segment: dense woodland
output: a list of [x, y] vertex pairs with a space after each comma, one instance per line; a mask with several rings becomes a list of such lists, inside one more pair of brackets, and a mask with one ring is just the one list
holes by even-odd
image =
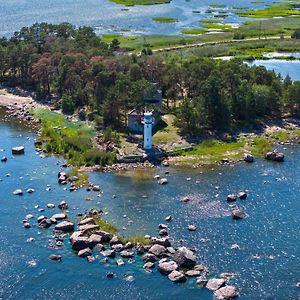
[[165, 62], [160, 57], [152, 55], [126, 55], [119, 48], [119, 43], [116, 39], [110, 43], [106, 43], [96, 36], [92, 28], [86, 27], [76, 28], [67, 23], [56, 25], [42, 23], [40, 29], [40, 42], [37, 36], [35, 27], [24, 28], [8, 40], [3, 37], [0, 41], [0, 80], [10, 86], [18, 86], [35, 91], [37, 98], [52, 101], [57, 108], [61, 108], [66, 113], [78, 112], [81, 119], [94, 120], [99, 128], [110, 127], [117, 130], [123, 130], [126, 122], [126, 114], [131, 108], [143, 108], [143, 96], [151, 90], [155, 81], [162, 89], [165, 102], [165, 111], [176, 113], [178, 125], [185, 135], [198, 135], [207, 130], [222, 130], [243, 124], [249, 124], [269, 118], [276, 118], [286, 114], [300, 117], [300, 82], [292, 82], [288, 77], [283, 79], [262, 67], [249, 67], [239, 61], [218, 61], [201, 58], [194, 59], [184, 63], [179, 59], [172, 62]]

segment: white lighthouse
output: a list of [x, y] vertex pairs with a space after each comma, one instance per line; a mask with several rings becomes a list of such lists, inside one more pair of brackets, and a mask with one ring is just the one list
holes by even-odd
[[144, 127], [144, 149], [147, 150], [151, 150], [152, 148], [152, 127], [153, 121], [152, 112], [145, 112], [144, 115], [144, 121], [143, 119]]

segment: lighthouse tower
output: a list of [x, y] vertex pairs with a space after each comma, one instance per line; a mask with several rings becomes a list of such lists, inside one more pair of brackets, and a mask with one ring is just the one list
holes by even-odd
[[144, 126], [144, 150], [151, 150], [152, 148], [152, 127], [153, 121], [152, 112], [145, 112], [144, 115], [144, 122], [143, 120]]

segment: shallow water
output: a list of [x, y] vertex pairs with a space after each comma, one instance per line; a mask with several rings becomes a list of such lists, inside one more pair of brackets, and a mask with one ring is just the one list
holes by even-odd
[[[36, 217], [43, 214], [49, 217], [59, 209], [47, 209], [46, 204], [51, 202], [57, 205], [63, 199], [69, 203], [70, 207], [69, 217], [76, 222], [76, 214], [92, 207], [102, 208], [106, 213], [106, 218], [115, 223], [124, 235], [140, 233], [158, 234], [158, 223], [163, 223], [165, 216], [171, 214], [174, 220], [170, 224], [170, 234], [176, 245], [181, 238], [184, 245], [196, 248], [199, 261], [205, 263], [209, 268], [211, 276], [217, 276], [223, 272], [231, 272], [237, 275], [229, 282], [238, 286], [242, 299], [299, 299], [299, 289], [294, 284], [299, 281], [300, 255], [299, 229], [300, 207], [299, 197], [300, 147], [294, 146], [286, 149], [286, 161], [282, 164], [275, 164], [260, 160], [248, 165], [239, 164], [234, 167], [220, 167], [203, 172], [199, 170], [170, 168], [169, 185], [159, 186], [153, 178], [155, 174], [165, 175], [166, 168], [156, 168], [152, 170], [138, 170], [116, 174], [91, 173], [91, 181], [101, 186], [104, 193], [100, 199], [95, 193], [82, 190], [72, 193], [57, 185], [57, 173], [62, 160], [54, 157], [41, 158], [35, 153], [33, 143], [35, 135], [26, 128], [0, 121], [0, 147], [8, 158], [8, 163], [0, 163], [0, 244], [0, 299], [47, 299], [57, 297], [64, 299], [93, 299], [97, 298], [116, 299], [213, 299], [212, 294], [205, 289], [196, 288], [195, 279], [190, 279], [187, 283], [180, 285], [173, 284], [155, 270], [153, 274], [146, 273], [142, 268], [142, 261], [137, 257], [135, 262], [118, 268], [113, 260], [106, 264], [100, 263], [100, 258], [91, 263], [77, 257], [72, 251], [67, 237], [63, 247], [57, 250], [50, 250], [47, 246], [52, 230], [38, 230], [35, 226], [30, 229], [24, 229], [21, 224], [26, 214], [32, 213]], [[246, 219], [236, 222], [230, 218], [230, 208], [226, 201], [226, 194], [248, 189], [248, 200], [238, 201], [238, 206], [244, 209], [248, 215]], [[27, 151], [24, 156], [12, 158], [10, 154], [11, 147], [17, 145], [25, 145]], [[26, 189], [30, 187], [36, 189], [35, 193], [22, 196], [15, 196], [11, 193], [17, 188]], [[62, 263], [55, 263], [47, 259], [52, 252], [63, 256]], [[108, 271], [116, 272], [117, 278], [110, 280], [105, 276]], [[188, 203], [182, 203], [179, 199], [187, 194], [193, 199]], [[187, 229], [188, 224], [195, 224], [198, 230], [190, 233]], [[33, 207], [38, 204], [47, 211], [40, 213]], [[124, 279], [129, 275], [134, 276], [134, 282], [128, 282]], [[29, 243], [25, 241], [32, 236], [37, 240]], [[233, 244], [239, 244], [239, 249], [231, 249]], [[53, 190], [46, 192], [48, 183]], [[133, 224], [129, 225], [128, 220], [133, 220]], [[9, 172], [12, 176], [4, 177]]]
[[[128, 7], [122, 5], [117, 5], [107, 0], [50, 0], [46, 1], [32, 0], [0, 0], [0, 36], [9, 36], [24, 26], [29, 26], [36, 22], [47, 22], [52, 23], [69, 22], [78, 26], [83, 25], [95, 27], [98, 34], [109, 33], [124, 33], [128, 35], [137, 34], [176, 34], [180, 33], [181, 29], [194, 27], [199, 28], [199, 20], [205, 18], [213, 18], [212, 14], [207, 14], [206, 11], [210, 4], [225, 4], [227, 8], [220, 8], [215, 10], [220, 11], [226, 11], [230, 15], [223, 21], [234, 23], [242, 22], [248, 20], [245, 18], [241, 18], [234, 14], [232, 8], [236, 6], [240, 7], [259, 8], [263, 7], [268, 4], [272, 4], [272, 0], [266, 0], [264, 4], [254, 4], [249, 0], [238, 1], [234, 0], [218, 0], [214, 1], [208, 0], [199, 1], [195, 0], [188, 1], [182, 0], [173, 0], [170, 4], [129, 7], [127, 11], [121, 10]], [[153, 21], [152, 17], [170, 17], [177, 18], [179, 22], [174, 24], [161, 24]], [[202, 13], [197, 14], [193, 13], [192, 10], [198, 10]]]
[[292, 80], [300, 80], [300, 61], [298, 60], [286, 60], [274, 59], [270, 59], [268, 60], [255, 60], [252, 62], [247, 64], [251, 66], [255, 65], [258, 66], [263, 66], [267, 69], [269, 70], [273, 70], [277, 73], [281, 75], [282, 78], [284, 78], [288, 75], [290, 76]]

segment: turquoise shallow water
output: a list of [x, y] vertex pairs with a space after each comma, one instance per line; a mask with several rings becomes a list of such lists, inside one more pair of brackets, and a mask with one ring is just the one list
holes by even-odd
[[[129, 7], [127, 11], [121, 10], [127, 6], [117, 5], [107, 0], [50, 0], [46, 1], [32, 0], [0, 0], [0, 36], [4, 35], [9, 36], [24, 26], [29, 26], [36, 22], [47, 22], [52, 23], [69, 22], [78, 26], [83, 25], [93, 26], [99, 34], [106, 33], [118, 33], [126, 31], [127, 35], [138, 34], [178, 34], [184, 28], [199, 28], [199, 20], [205, 18], [213, 18], [212, 14], [207, 14], [206, 11], [210, 4], [224, 4], [227, 8], [220, 8], [216, 10], [230, 14], [224, 21], [234, 23], [248, 20], [237, 16], [233, 12], [232, 7], [238, 7], [261, 8], [268, 4], [272, 4], [272, 0], [267, 0], [262, 4], [255, 4], [250, 0], [237, 1], [235, 0], [215, 0], [217, 1], [205, 0], [202, 1], [194, 0], [187, 1], [183, 0], [174, 0], [169, 4], [160, 5], [140, 6]], [[179, 22], [175, 24], [161, 24], [153, 21], [152, 17], [170, 17], [177, 18]], [[196, 14], [191, 11], [197, 10], [201, 12]]]
[[[52, 233], [51, 229], [43, 231], [34, 227], [28, 230], [24, 229], [20, 223], [27, 213], [31, 213], [36, 217], [41, 214], [48, 216], [58, 212], [57, 208], [40, 213], [33, 207], [38, 204], [44, 209], [49, 202], [57, 204], [64, 199], [70, 204], [70, 218], [76, 222], [76, 214], [90, 207], [102, 208], [106, 213], [106, 218], [115, 223], [124, 235], [139, 233], [158, 234], [158, 224], [164, 222], [164, 217], [170, 214], [174, 217], [170, 225], [170, 235], [178, 245], [181, 238], [184, 244], [197, 249], [198, 261], [206, 264], [212, 276], [217, 276], [223, 272], [232, 272], [237, 274], [230, 282], [238, 286], [241, 294], [240, 299], [299, 299], [299, 289], [294, 285], [299, 281], [300, 255], [299, 228], [300, 208], [299, 195], [300, 181], [299, 146], [291, 146], [285, 149], [286, 161], [282, 164], [275, 164], [260, 160], [251, 165], [239, 164], [234, 167], [220, 167], [202, 172], [198, 170], [170, 168], [169, 184], [165, 186], [158, 185], [153, 178], [154, 173], [164, 175], [166, 168], [113, 174], [91, 173], [91, 182], [101, 185], [104, 195], [100, 198], [94, 193], [83, 190], [72, 193], [57, 185], [57, 173], [60, 169], [61, 159], [52, 157], [42, 159], [35, 153], [33, 144], [34, 134], [25, 128], [0, 121], [0, 147], [9, 158], [8, 163], [0, 163], [0, 299], [95, 299], [213, 299], [212, 294], [206, 290], [197, 288], [194, 278], [181, 285], [174, 284], [157, 272], [149, 274], [143, 270], [141, 260], [137, 257], [135, 262], [118, 268], [113, 260], [106, 264], [101, 263], [99, 257], [95, 262], [91, 263], [77, 257], [72, 251], [67, 237], [63, 247], [58, 250], [48, 249], [47, 245]], [[239, 222], [233, 221], [229, 215], [230, 209], [226, 201], [226, 194], [240, 190], [248, 190], [249, 197], [244, 201], [238, 201], [238, 206], [244, 209], [249, 217]], [[24, 143], [26, 150], [26, 155], [11, 159], [10, 147]], [[35, 193], [21, 197], [15, 196], [11, 193], [17, 188], [25, 189], [30, 187], [36, 189]], [[50, 253], [62, 254], [63, 258], [62, 263], [55, 263], [48, 260]], [[184, 195], [189, 195], [193, 200], [185, 204], [178, 200]], [[116, 272], [117, 278], [110, 280], [105, 277], [108, 271]], [[187, 224], [194, 224], [198, 227], [196, 232], [188, 232]], [[134, 282], [128, 282], [124, 279], [129, 275], [134, 276]], [[33, 236], [36, 240], [31, 243], [25, 241]], [[238, 244], [240, 249], [231, 249], [232, 244]], [[53, 190], [46, 192], [48, 183]], [[128, 220], [133, 220], [133, 224], [129, 225]], [[9, 172], [12, 176], [4, 177]], [[112, 195], [118, 196], [112, 200]]]

